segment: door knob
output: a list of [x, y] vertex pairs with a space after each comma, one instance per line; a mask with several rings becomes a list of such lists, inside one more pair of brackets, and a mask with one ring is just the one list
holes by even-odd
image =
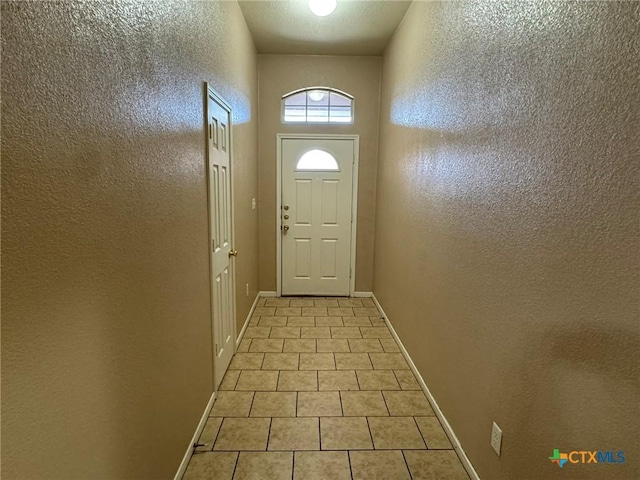
[[282, 229], [283, 229], [284, 232], [287, 232], [288, 231], [290, 227], [287, 225], [283, 225]]
[[284, 218], [286, 220], [288, 220], [290, 218], [289, 215], [284, 215], [283, 219]]
[[237, 257], [238, 253], [238, 251], [236, 250], [230, 250], [229, 253], [229, 257]]
[[284, 210], [289, 210], [289, 206], [288, 205], [284, 205]]

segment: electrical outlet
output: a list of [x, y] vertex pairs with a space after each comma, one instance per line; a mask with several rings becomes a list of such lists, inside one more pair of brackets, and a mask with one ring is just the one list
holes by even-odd
[[252, 210], [255, 210], [256, 208], [256, 198], [252, 198], [251, 204], [252, 206]]
[[249, 283], [247, 283], [246, 286], [246, 295], [248, 298], [249, 294]]
[[501, 453], [502, 431], [498, 425], [494, 421], [492, 426], [491, 441], [491, 445], [494, 450], [499, 457]]

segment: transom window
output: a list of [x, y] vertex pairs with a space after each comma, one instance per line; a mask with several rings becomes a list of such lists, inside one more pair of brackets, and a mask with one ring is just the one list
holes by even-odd
[[298, 171], [340, 171], [337, 161], [333, 155], [326, 151], [317, 149], [313, 149], [306, 152], [301, 156], [296, 165], [295, 170]]
[[282, 118], [285, 123], [353, 123], [353, 97], [347, 93], [325, 87], [311, 87], [291, 92], [282, 97]]

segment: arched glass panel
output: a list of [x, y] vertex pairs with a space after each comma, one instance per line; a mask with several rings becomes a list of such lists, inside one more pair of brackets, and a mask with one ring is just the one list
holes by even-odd
[[323, 150], [314, 149], [306, 152], [301, 156], [296, 165], [295, 171], [339, 171], [339, 166], [334, 156]]
[[283, 96], [282, 101], [283, 121], [287, 123], [353, 123], [353, 97], [343, 92], [325, 87], [311, 87], [304, 89], [295, 91]]

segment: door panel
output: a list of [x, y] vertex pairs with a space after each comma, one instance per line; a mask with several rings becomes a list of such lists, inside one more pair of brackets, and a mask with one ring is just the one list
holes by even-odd
[[234, 354], [235, 340], [235, 308], [233, 266], [230, 254], [232, 247], [232, 231], [231, 220], [232, 216], [230, 155], [228, 150], [230, 131], [230, 112], [212, 96], [208, 95], [207, 113], [208, 123], [208, 153], [207, 158], [209, 177], [209, 197], [212, 291], [212, 318], [214, 366], [214, 388], [216, 391]]
[[[351, 257], [353, 166], [355, 158], [355, 139], [325, 139], [281, 138], [281, 220], [282, 226], [281, 261], [282, 295], [349, 295]], [[305, 170], [295, 168], [302, 156], [319, 149], [323, 155], [327, 153], [335, 158], [339, 169], [321, 170], [309, 170], [309, 154], [305, 158]]]

